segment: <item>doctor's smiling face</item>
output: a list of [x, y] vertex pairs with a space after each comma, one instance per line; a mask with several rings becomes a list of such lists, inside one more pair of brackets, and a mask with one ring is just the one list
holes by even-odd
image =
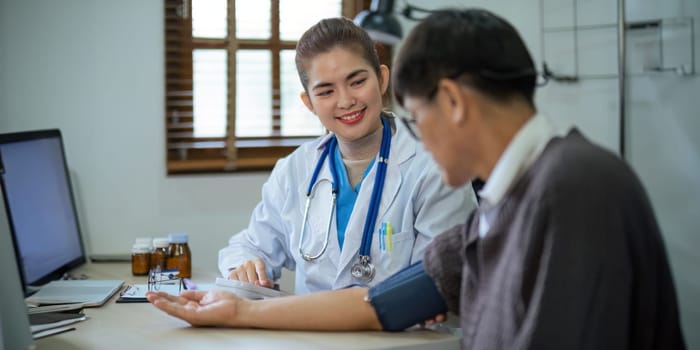
[[304, 91], [301, 95], [302, 101], [320, 120], [324, 127], [335, 134], [340, 142], [342, 153], [344, 146], [355, 145], [361, 147], [369, 145], [369, 149], [378, 148], [381, 137], [381, 125], [380, 116], [383, 106], [382, 96], [388, 87], [389, 79], [389, 71], [387, 67], [380, 64], [374, 43], [365, 31], [346, 18], [329, 18], [320, 21], [305, 32], [297, 43], [295, 60], [297, 69]]
[[321, 123], [329, 130], [335, 133], [340, 141], [353, 141], [371, 134], [377, 130], [381, 125], [379, 117], [383, 107], [382, 96], [387, 89], [389, 76], [388, 67], [381, 65], [378, 76], [373, 67], [368, 64], [361, 55], [343, 47], [337, 46], [329, 51], [317, 55], [306, 64], [306, 70], [309, 81], [306, 87], [307, 92], [302, 93], [302, 99], [307, 107], [320, 118]]

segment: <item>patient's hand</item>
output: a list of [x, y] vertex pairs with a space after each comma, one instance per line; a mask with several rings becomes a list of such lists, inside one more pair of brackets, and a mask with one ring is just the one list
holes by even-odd
[[147, 292], [147, 299], [156, 307], [172, 316], [179, 318], [189, 323], [194, 326], [238, 326], [235, 320], [245, 300], [238, 297], [231, 293], [220, 290], [213, 290], [209, 291], [184, 291], [178, 296], [174, 296], [164, 292]]
[[256, 258], [245, 262], [236, 268], [230, 271], [228, 279], [251, 283], [263, 287], [272, 288], [274, 284], [266, 275], [265, 264], [263, 260], [259, 258]]

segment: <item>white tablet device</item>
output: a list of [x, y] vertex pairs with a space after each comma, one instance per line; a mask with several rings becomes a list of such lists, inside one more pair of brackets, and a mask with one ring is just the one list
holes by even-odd
[[258, 286], [250, 283], [234, 280], [230, 280], [222, 278], [217, 278], [215, 284], [215, 288], [223, 289], [235, 294], [240, 297], [254, 300], [261, 299], [265, 299], [290, 295], [289, 293], [269, 288]]

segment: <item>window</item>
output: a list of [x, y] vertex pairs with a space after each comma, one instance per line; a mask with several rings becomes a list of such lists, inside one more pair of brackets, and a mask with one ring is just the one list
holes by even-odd
[[302, 91], [293, 58], [296, 41], [306, 29], [322, 18], [342, 15], [351, 18], [370, 2], [358, 0], [311, 0], [301, 2], [294, 0], [164, 0], [165, 14], [165, 112], [167, 163], [167, 174], [271, 169], [279, 158], [287, 155], [300, 144], [321, 135], [324, 131], [318, 119], [306, 109], [298, 96]]

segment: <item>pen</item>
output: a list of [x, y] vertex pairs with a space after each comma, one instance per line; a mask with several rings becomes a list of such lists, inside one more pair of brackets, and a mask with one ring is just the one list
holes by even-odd
[[392, 226], [390, 220], [386, 225], [386, 230], [387, 246], [387, 250], [390, 251], [392, 250]]
[[382, 251], [384, 250], [383, 243], [384, 245], [383, 238], [383, 233], [381, 228], [380, 226], [379, 233], [379, 242], [380, 250]]
[[382, 224], [380, 227], [379, 233], [380, 241], [380, 249], [381, 251], [385, 251], [386, 249], [385, 234], [386, 236], [386, 223], [382, 223]]

